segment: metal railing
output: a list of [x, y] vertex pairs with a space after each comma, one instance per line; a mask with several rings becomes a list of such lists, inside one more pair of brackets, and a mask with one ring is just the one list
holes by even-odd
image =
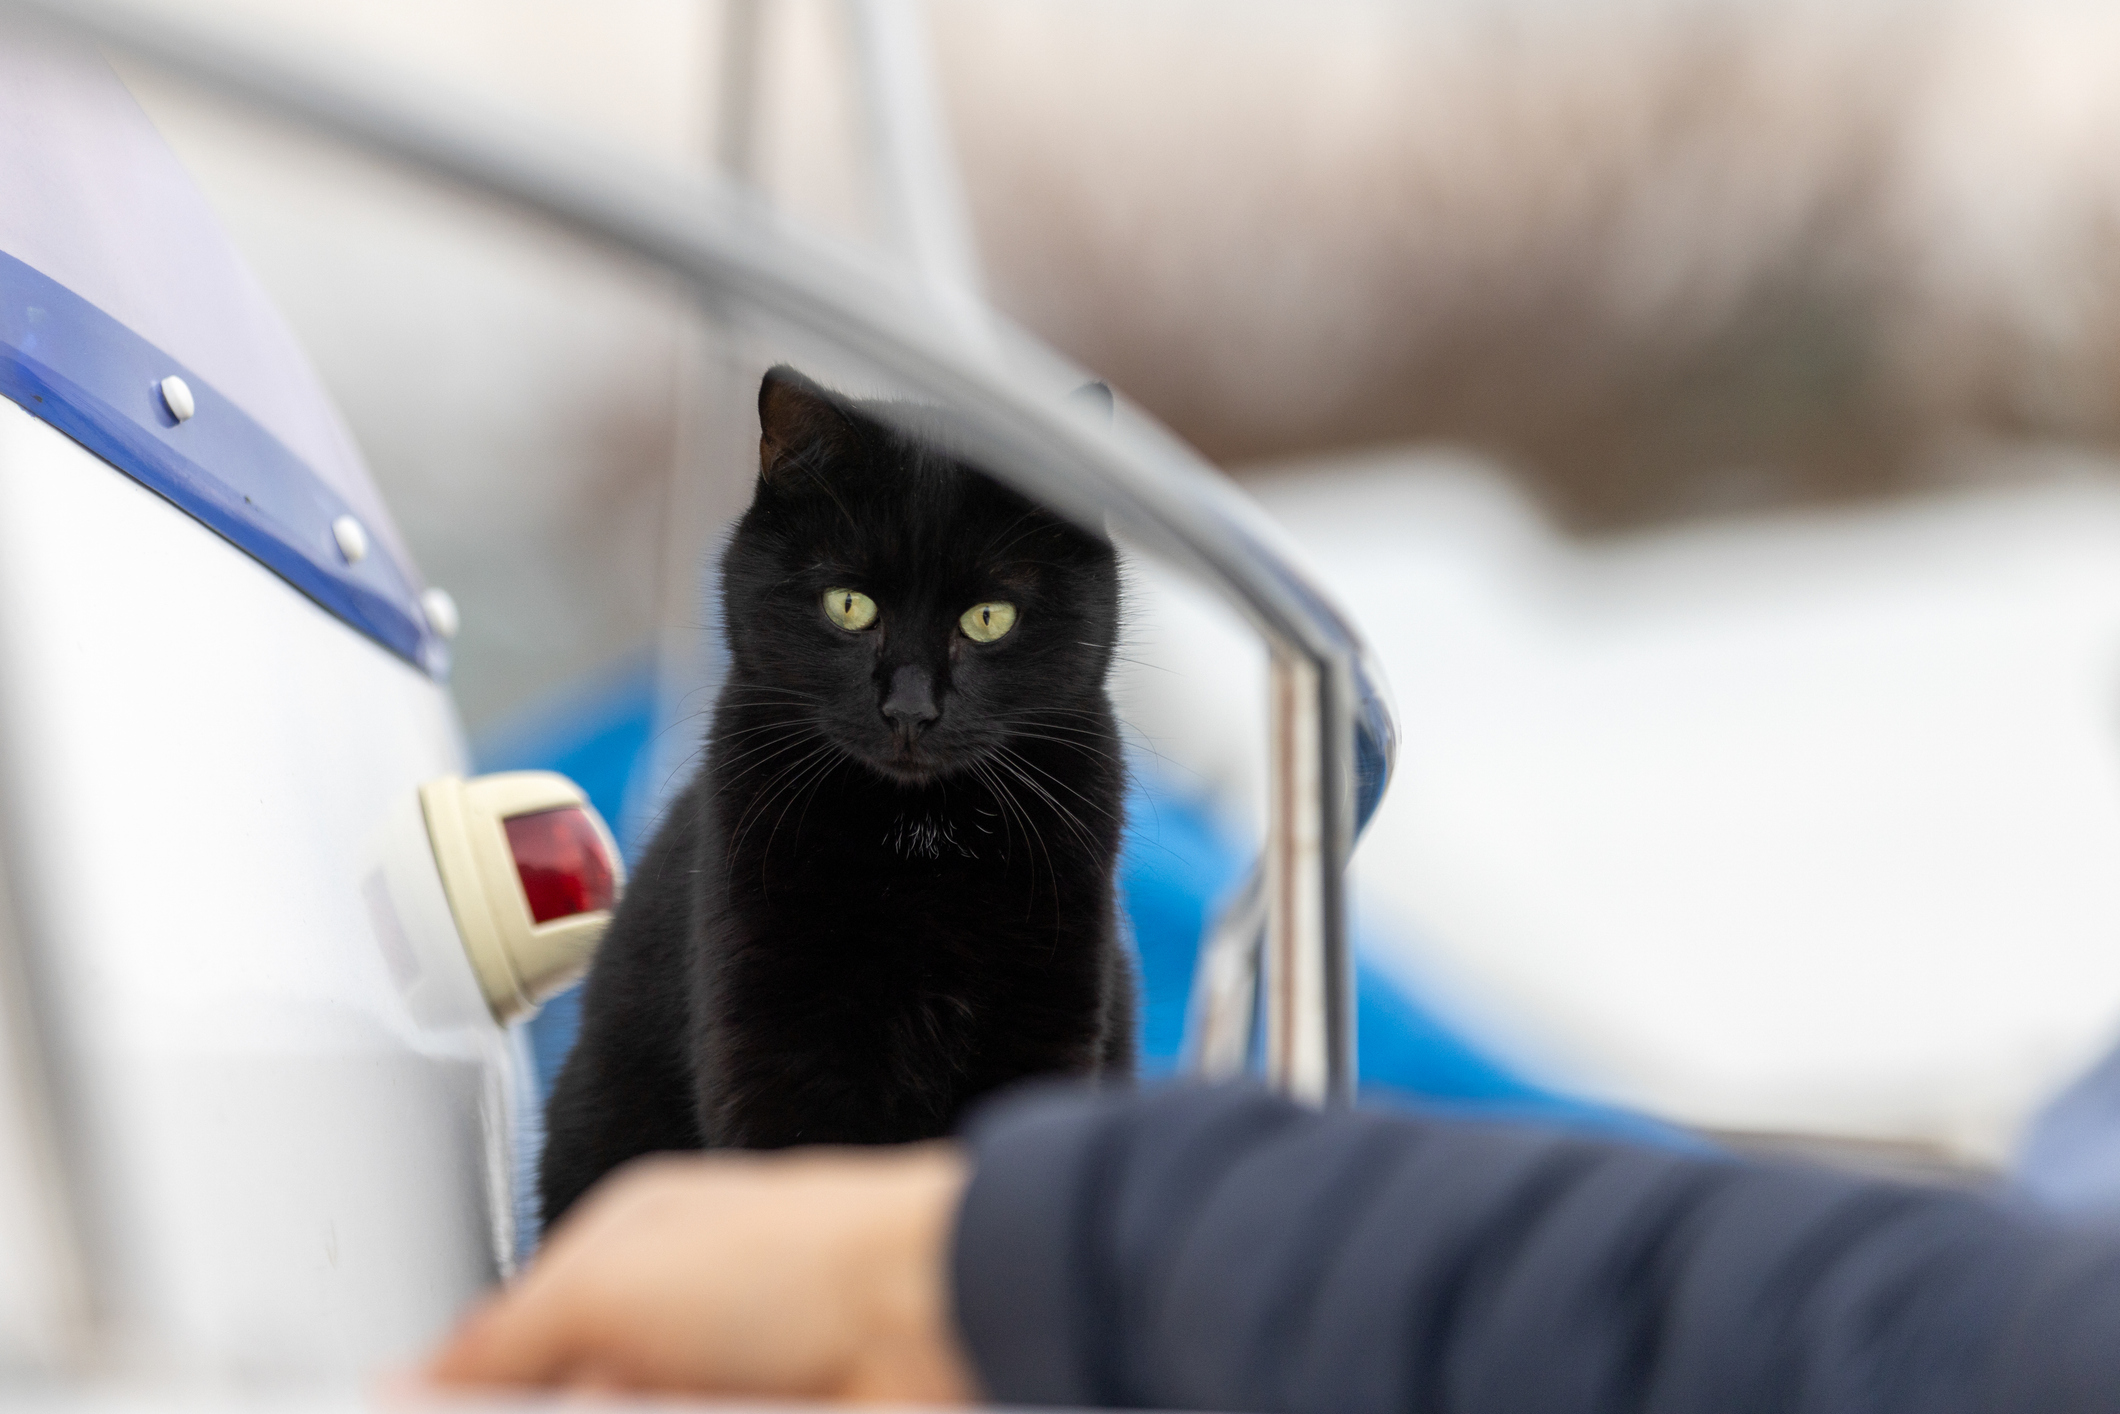
[[[988, 310], [975, 333], [919, 280], [861, 250], [785, 223], [726, 182], [654, 168], [532, 117], [436, 95], [430, 83], [340, 64], [243, 32], [105, 0], [0, 0], [0, 17], [57, 28], [372, 153], [386, 156], [513, 206], [678, 276], [718, 311], [742, 311], [819, 339], [947, 410], [963, 451], [996, 476], [1086, 526], [1102, 530], [1108, 514], [1141, 546], [1204, 579], [1267, 639], [1271, 655], [1268, 829], [1259, 872], [1235, 914], [1213, 930], [1201, 973], [1243, 974], [1243, 959], [1263, 945], [1267, 1076], [1279, 1089], [1315, 1101], [1346, 1099], [1354, 1085], [1354, 1005], [1344, 869], [1359, 830], [1381, 797], [1395, 755], [1396, 729], [1383, 686], [1358, 637], [1263, 511], [1176, 438], [1129, 408], [1107, 426], [1058, 395], [1085, 375]], [[1200, 991], [1196, 1055], [1208, 1069], [1243, 1065], [1250, 1048], [1253, 987]]]

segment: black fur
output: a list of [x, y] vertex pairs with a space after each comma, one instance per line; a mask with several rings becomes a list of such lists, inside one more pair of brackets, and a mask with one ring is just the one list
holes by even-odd
[[[552, 1094], [541, 1182], [548, 1224], [614, 1165], [651, 1150], [913, 1140], [947, 1133], [968, 1101], [1015, 1078], [1046, 1072], [1131, 1076], [1134, 1063], [1134, 981], [1118, 932], [1114, 887], [1124, 789], [1120, 743], [1106, 685], [1117, 628], [1119, 583], [1113, 547], [790, 370], [774, 369], [761, 388], [761, 479], [723, 557], [723, 611], [732, 665], [709, 732], [706, 759], [643, 858], [585, 985], [581, 1036]], [[957, 621], [974, 604], [1001, 599], [1018, 607], [1016, 627], [991, 644], [971, 641]], [[850, 632], [825, 616], [826, 590], [864, 591], [880, 610], [872, 628]]]

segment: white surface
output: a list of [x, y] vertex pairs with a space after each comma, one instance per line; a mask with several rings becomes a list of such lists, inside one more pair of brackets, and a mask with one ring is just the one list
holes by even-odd
[[0, 402], [0, 765], [11, 878], [20, 894], [78, 1200], [91, 1236], [90, 1282], [109, 1337], [103, 1358], [144, 1372], [205, 1377], [349, 1377], [414, 1355], [496, 1271], [510, 1248], [508, 1135], [518, 1056], [487, 1017], [433, 881], [402, 853], [419, 781], [464, 767], [459, 736], [445, 692], [205, 529], [9, 403]]
[[49, 1094], [19, 947], [13, 898], [7, 884], [4, 857], [0, 857], [0, 1380], [11, 1370], [55, 1368], [60, 1365], [88, 1323], [80, 1257], [59, 1160]]
[[[1520, 1065], [1556, 1083], [1699, 1124], [1936, 1142], [1973, 1157], [2000, 1158], [2033, 1108], [2112, 1042], [2120, 1022], [2120, 490], [2111, 482], [1956, 496], [1876, 510], [1675, 530], [1579, 550], [1560, 541], [1494, 476], [1474, 464], [1434, 458], [1339, 465], [1257, 485], [1379, 650], [1403, 715], [1401, 771], [1357, 860], [1358, 904], [1394, 948], [1379, 959]], [[1258, 800], [1259, 653], [1225, 614], [1142, 571], [1134, 631], [1122, 709], [1185, 778], [1202, 780], [1241, 818]]]

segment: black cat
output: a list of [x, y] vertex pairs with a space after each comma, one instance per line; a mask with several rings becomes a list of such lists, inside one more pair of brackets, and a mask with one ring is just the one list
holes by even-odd
[[946, 1134], [968, 1100], [1016, 1078], [1052, 1071], [1130, 1077], [1134, 1064], [1134, 981], [1118, 930], [1114, 883], [1125, 784], [1120, 742], [1106, 684], [1117, 629], [1119, 578], [1114, 549], [948, 455], [782, 367], [760, 388], [761, 466], [754, 498], [723, 554], [723, 611], [731, 664], [708, 737], [706, 759], [642, 859], [585, 986], [581, 1035], [551, 1095], [541, 1188], [548, 1224], [612, 1166], [651, 1150], [910, 1140]]

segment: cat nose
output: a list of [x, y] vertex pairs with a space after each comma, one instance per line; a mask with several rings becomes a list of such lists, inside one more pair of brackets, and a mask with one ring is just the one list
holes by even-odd
[[940, 715], [934, 698], [932, 677], [926, 669], [911, 664], [896, 669], [891, 679], [890, 691], [882, 707], [883, 714], [897, 732], [915, 737]]

